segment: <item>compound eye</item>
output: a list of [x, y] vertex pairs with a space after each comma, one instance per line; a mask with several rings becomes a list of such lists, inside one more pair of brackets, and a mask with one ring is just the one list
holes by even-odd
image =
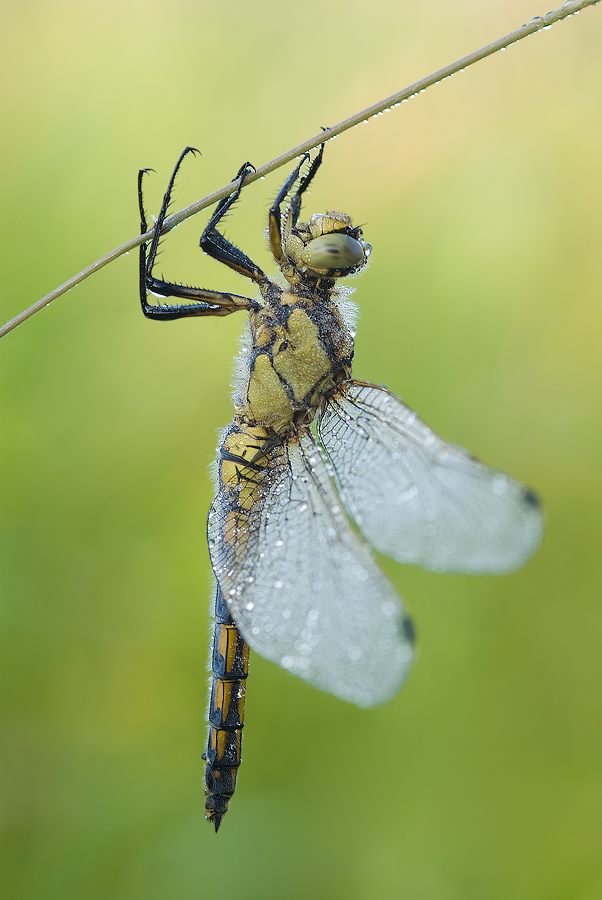
[[304, 257], [308, 267], [316, 269], [345, 269], [355, 267], [364, 260], [364, 252], [362, 246], [358, 241], [346, 234], [338, 233], [332, 233], [319, 236], [306, 245]]

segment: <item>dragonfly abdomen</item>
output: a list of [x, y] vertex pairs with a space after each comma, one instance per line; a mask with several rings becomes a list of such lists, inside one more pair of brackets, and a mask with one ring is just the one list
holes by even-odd
[[212, 656], [212, 684], [209, 708], [209, 731], [207, 749], [203, 757], [208, 761], [205, 769], [206, 817], [213, 822], [217, 831], [235, 790], [237, 774], [241, 759], [242, 730], [244, 722], [246, 680], [248, 673], [249, 647], [233, 622], [218, 584], [216, 588], [215, 619]]

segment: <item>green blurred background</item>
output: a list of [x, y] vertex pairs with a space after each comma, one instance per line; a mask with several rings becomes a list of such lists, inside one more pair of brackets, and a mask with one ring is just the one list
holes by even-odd
[[[205, 532], [216, 431], [231, 419], [230, 383], [241, 318], [156, 324], [138, 311], [136, 254], [121, 258], [2, 341], [4, 693], [5, 889], [6, 900], [231, 900], [372, 900], [595, 900], [602, 897], [601, 560], [602, 9], [592, 8], [464, 72], [331, 143], [305, 212], [343, 209], [364, 226], [374, 250], [370, 269], [354, 284], [361, 311], [355, 370], [359, 378], [387, 384], [440, 433], [533, 486], [544, 498], [548, 524], [542, 549], [522, 572], [502, 578], [439, 576], [381, 560], [415, 617], [421, 653], [408, 684], [390, 704], [364, 712], [321, 693], [253, 654], [240, 787], [218, 837], [203, 819], [202, 769], [210, 588]], [[4, 321], [137, 232], [136, 173], [141, 165], [157, 169], [147, 182], [147, 209], [155, 211], [174, 163], [185, 144], [197, 145], [204, 155], [184, 164], [173, 210], [228, 182], [246, 158], [259, 165], [318, 131], [546, 11], [531, 0], [403, 0], [274, 2], [25, 0], [2, 9], [1, 288]], [[241, 291], [241, 279], [199, 253], [203, 213], [166, 240], [158, 271], [185, 282]], [[264, 267], [270, 267], [263, 235], [267, 209], [288, 169], [248, 187], [227, 233]]]

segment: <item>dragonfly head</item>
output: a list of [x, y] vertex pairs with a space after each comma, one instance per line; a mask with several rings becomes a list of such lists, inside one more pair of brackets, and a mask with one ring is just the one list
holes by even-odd
[[357, 272], [365, 266], [371, 251], [371, 246], [363, 241], [361, 227], [353, 227], [351, 219], [344, 214], [332, 211], [326, 214], [314, 214], [309, 222], [296, 224], [284, 242], [284, 252], [295, 268], [303, 275], [315, 278], [335, 278]]

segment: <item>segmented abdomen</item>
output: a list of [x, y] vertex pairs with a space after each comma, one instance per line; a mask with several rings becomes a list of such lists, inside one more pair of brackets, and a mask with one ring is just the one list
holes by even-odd
[[217, 831], [235, 790], [238, 767], [241, 761], [242, 730], [244, 722], [246, 678], [248, 674], [249, 647], [236, 627], [224, 601], [218, 584], [216, 588], [215, 617], [212, 656], [212, 683], [208, 717], [209, 721], [209, 731], [207, 748], [204, 758], [208, 761], [205, 769], [206, 817], [213, 822]]
[[[226, 499], [227, 508], [214, 537], [210, 537], [210, 550], [217, 583], [212, 661], [212, 684], [209, 711], [209, 731], [205, 770], [206, 800], [206, 817], [213, 821], [217, 832], [235, 789], [237, 773], [241, 760], [242, 729], [244, 722], [245, 691], [248, 668], [249, 648], [231, 616], [220, 586], [224, 574], [215, 563], [215, 555], [219, 548], [232, 547], [236, 556], [247, 557], [251, 535], [248, 519], [249, 510], [255, 508], [263, 493], [266, 473], [269, 469], [274, 448], [270, 448], [269, 432], [261, 426], [244, 425], [235, 421], [223, 434], [219, 449], [218, 468], [218, 495]], [[210, 520], [216, 514], [211, 511]]]

